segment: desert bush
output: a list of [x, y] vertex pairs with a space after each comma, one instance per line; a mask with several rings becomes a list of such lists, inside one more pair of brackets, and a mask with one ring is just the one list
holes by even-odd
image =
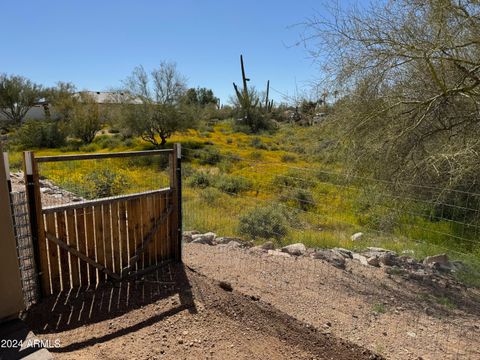
[[157, 171], [163, 171], [169, 168], [169, 160], [168, 156], [161, 154], [154, 156], [144, 156], [128, 158], [127, 163], [129, 167], [147, 167]]
[[290, 154], [285, 154], [281, 156], [281, 161], [284, 162], [295, 162], [297, 159], [298, 158], [294, 155]]
[[61, 127], [60, 123], [53, 121], [45, 121], [27, 120], [16, 132], [14, 136], [14, 144], [23, 149], [40, 148], [55, 148], [63, 146], [66, 142], [66, 135]]
[[208, 174], [204, 172], [194, 172], [190, 178], [189, 177], [188, 184], [193, 187], [204, 188], [205, 188], [211, 185], [212, 183], [211, 176]]
[[215, 187], [226, 193], [233, 194], [237, 194], [244, 191], [251, 189], [252, 183], [248, 180], [242, 177], [231, 175], [221, 175], [216, 179], [215, 183]]
[[280, 201], [287, 203], [291, 206], [293, 206], [301, 210], [306, 211], [310, 210], [315, 207], [314, 199], [312, 194], [309, 190], [303, 189], [293, 189], [286, 192], [280, 196]]
[[208, 187], [201, 191], [199, 195], [201, 200], [207, 204], [209, 205], [213, 205], [217, 204], [218, 201], [222, 194], [218, 189], [212, 187]]
[[214, 165], [221, 161], [221, 156], [220, 151], [216, 148], [208, 148], [204, 150], [202, 150], [199, 154], [199, 160], [200, 164], [205, 165]]
[[251, 139], [250, 145], [255, 148], [258, 149], [267, 150], [269, 149], [268, 145], [263, 142], [259, 137], [255, 137]]
[[107, 168], [102, 169], [96, 169], [87, 175], [85, 179], [87, 183], [92, 184], [92, 187], [85, 192], [84, 197], [91, 199], [108, 197], [118, 195], [125, 191], [129, 184], [126, 177]]
[[307, 188], [315, 186], [315, 181], [314, 177], [310, 172], [304, 171], [297, 169], [290, 169], [284, 174], [279, 174], [274, 177], [272, 181], [273, 185], [282, 187], [283, 188], [288, 187], [303, 188]]
[[261, 152], [257, 151], [254, 151], [250, 153], [249, 156], [252, 160], [261, 160], [263, 158], [263, 154]]
[[275, 239], [278, 241], [287, 235], [288, 230], [287, 221], [283, 213], [276, 208], [270, 206], [268, 207], [258, 207], [241, 216], [238, 228], [238, 232], [243, 236], [248, 236], [253, 239], [261, 238], [266, 239]]
[[113, 149], [122, 145], [122, 141], [120, 136], [98, 135], [93, 141], [93, 143], [98, 144], [100, 148], [105, 149]]

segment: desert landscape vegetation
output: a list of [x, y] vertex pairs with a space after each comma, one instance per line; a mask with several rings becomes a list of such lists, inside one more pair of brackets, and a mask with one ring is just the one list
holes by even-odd
[[[322, 75], [313, 92], [272, 100], [275, 83], [258, 84], [249, 69], [250, 58], [240, 56], [238, 74], [232, 74], [232, 97], [223, 104], [212, 89], [191, 86], [172, 61], [162, 61], [150, 70], [138, 65], [117, 87], [102, 92], [78, 90], [73, 83], [61, 82], [50, 88], [18, 75], [0, 74], [0, 108], [1, 146], [8, 155], [14, 192], [25, 187], [23, 151], [33, 151], [37, 157], [171, 149], [174, 144], [181, 144], [181, 162], [184, 270], [172, 266], [163, 280], [146, 277], [130, 285], [99, 284], [99, 293], [61, 295], [34, 306], [26, 313], [26, 321], [40, 337], [64, 339], [65, 349], [52, 351], [60, 358], [204, 358], [285, 358], [366, 359], [383, 358], [402, 359], [479, 358], [480, 214], [479, 158], [480, 82], [480, 8], [474, 0], [377, 2], [366, 8], [330, 8], [329, 16], [314, 15], [303, 22], [299, 42], [319, 65]], [[169, 158], [144, 155], [139, 157], [47, 162], [39, 163], [41, 200], [46, 207], [140, 193], [170, 187]], [[101, 296], [100, 309], [94, 307], [96, 296]], [[133, 324], [137, 318], [146, 319], [143, 326]], [[148, 350], [150, 343], [162, 343], [160, 347]], [[160, 310], [172, 315], [155, 317]], [[88, 315], [83, 309], [87, 304], [92, 309]], [[51, 310], [51, 318], [40, 315]]]

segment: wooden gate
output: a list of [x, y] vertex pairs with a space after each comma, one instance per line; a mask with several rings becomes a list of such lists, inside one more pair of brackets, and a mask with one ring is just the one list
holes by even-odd
[[[159, 150], [116, 153], [35, 157], [32, 152], [25, 152], [24, 167], [33, 238], [42, 293], [48, 295], [73, 288], [96, 286], [100, 283], [108, 280], [119, 281], [141, 275], [154, 270], [172, 261], [181, 261], [181, 190], [180, 146], [176, 144], [173, 150]], [[38, 163], [79, 160], [130, 157], [135, 156], [169, 156], [170, 187], [166, 188], [138, 193], [46, 207], [42, 205], [39, 178]]]

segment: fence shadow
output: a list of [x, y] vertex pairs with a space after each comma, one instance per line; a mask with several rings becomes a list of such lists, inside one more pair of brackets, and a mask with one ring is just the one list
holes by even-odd
[[93, 338], [80, 344], [72, 344], [67, 348], [52, 349], [52, 351], [70, 351], [96, 343], [109, 340], [127, 333], [136, 331], [155, 322], [160, 321], [181, 311], [186, 310], [193, 313], [197, 312], [194, 303], [190, 284], [182, 264], [173, 264], [145, 276], [139, 280], [127, 282], [123, 282], [116, 286], [110, 283], [102, 284], [93, 289], [80, 288], [62, 292], [56, 296], [47, 297], [40, 303], [31, 307], [27, 312], [24, 320], [35, 333], [40, 334], [45, 333], [60, 332], [118, 317], [128, 312], [163, 299], [178, 295], [179, 304], [144, 321], [109, 334], [105, 335], [105, 339]]

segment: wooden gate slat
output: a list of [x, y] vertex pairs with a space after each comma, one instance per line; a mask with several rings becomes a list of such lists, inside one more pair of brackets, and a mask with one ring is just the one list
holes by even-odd
[[119, 204], [119, 229], [120, 233], [121, 255], [121, 260], [120, 269], [126, 267], [128, 264], [128, 243], [127, 220], [127, 206], [125, 201], [121, 201]]
[[[67, 227], [67, 231], [68, 245], [78, 250], [77, 243], [76, 226], [75, 211], [72, 209], [68, 209], [66, 212]], [[69, 253], [70, 266], [71, 274], [71, 286], [75, 288], [80, 286], [79, 269], [79, 258]]]
[[[86, 240], [85, 231], [85, 209], [75, 209], [76, 222], [77, 244], [79, 252], [87, 254]], [[83, 261], [79, 261], [80, 286], [88, 286], [88, 273], [87, 264]]]
[[[69, 258], [68, 253], [65, 249], [59, 248], [60, 256], [60, 263], [62, 286], [62, 290], [66, 290], [70, 288], [71, 284], [70, 281], [70, 277]], [[56, 213], [57, 233], [57, 237], [62, 241], [66, 243], [67, 241], [67, 234], [66, 225], [65, 212], [61, 211]]]
[[[149, 196], [146, 200], [147, 200], [147, 208], [146, 215], [147, 221], [146, 219], [147, 228], [150, 229], [154, 226], [155, 221], [154, 212], [154, 198], [153, 196]], [[155, 249], [156, 251], [155, 244], [155, 236], [151, 242], [150, 242], [148, 250], [148, 266], [150, 266], [156, 264], [155, 257]]]
[[[144, 239], [149, 230], [148, 225], [148, 196], [147, 196], [140, 199], [141, 205], [141, 235], [140, 239]], [[149, 247], [148, 245], [142, 255], [141, 264], [141, 269], [148, 267], [149, 263]]]
[[[157, 261], [159, 262], [165, 260], [165, 244], [164, 240], [166, 236], [166, 229], [168, 225], [168, 219], [167, 221], [160, 231], [157, 235]], [[160, 195], [156, 196], [156, 207], [155, 211], [157, 215], [161, 213], [165, 210], [166, 207], [164, 201], [164, 195]]]
[[[94, 210], [95, 232], [96, 263], [97, 262], [103, 265], [105, 264], [105, 255], [103, 233], [104, 229], [103, 228], [103, 212], [102, 205], [93, 206]], [[103, 282], [105, 279], [105, 274], [101, 273], [96, 269], [97, 276], [98, 282]]]
[[135, 201], [134, 199], [127, 201], [127, 218], [128, 224], [127, 222], [128, 236], [128, 255], [127, 260], [128, 258], [127, 266], [131, 265], [130, 264], [130, 259], [133, 255], [135, 251]]
[[[51, 285], [50, 289], [50, 293], [53, 294], [61, 291], [61, 284], [59, 266], [59, 255], [58, 246], [54, 244], [48, 244], [48, 251], [50, 270], [50, 281]], [[52, 234], [56, 235], [55, 213], [45, 214], [45, 231]]]
[[[94, 220], [94, 212], [93, 207], [89, 207], [85, 209], [86, 228], [87, 248], [87, 256], [93, 259], [96, 259], [95, 241]], [[97, 269], [91, 266], [88, 266], [89, 285], [95, 287], [97, 283], [97, 277], [96, 275]]]
[[112, 234], [111, 217], [111, 204], [103, 204], [103, 223], [104, 229], [103, 234], [104, 238], [105, 256], [105, 264], [106, 268], [113, 270], [113, 259], [112, 240], [113, 232]]
[[119, 222], [119, 203], [114, 201], [111, 205], [111, 215], [112, 237], [112, 244], [113, 262], [113, 266], [112, 271], [116, 272], [116, 273], [120, 274], [120, 264], [121, 250], [120, 245]]

